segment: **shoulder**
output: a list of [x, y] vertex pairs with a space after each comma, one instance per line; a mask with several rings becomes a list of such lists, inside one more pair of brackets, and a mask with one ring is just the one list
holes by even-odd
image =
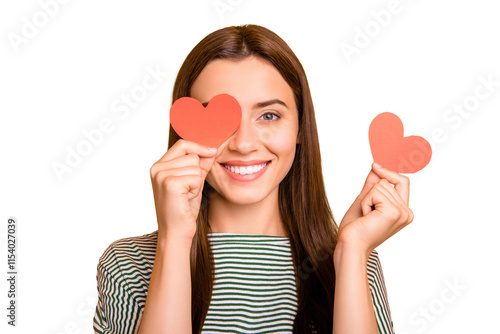
[[394, 333], [392, 320], [389, 306], [387, 293], [380, 261], [377, 251], [374, 250], [370, 255], [368, 262], [368, 277], [376, 318], [380, 333]]
[[377, 281], [379, 281], [383, 279], [383, 275], [381, 263], [379, 258], [378, 253], [375, 249], [370, 255], [368, 261], [368, 276], [369, 280], [372, 285]]
[[368, 272], [368, 279], [370, 288], [372, 292], [372, 296], [385, 304], [388, 309], [387, 294], [384, 277], [380, 260], [377, 251], [373, 251], [369, 257], [367, 270]]
[[158, 230], [150, 233], [134, 237], [123, 238], [112, 242], [104, 252], [102, 256], [106, 256], [110, 253], [133, 253], [139, 251], [148, 251], [152, 249], [156, 251], [156, 243], [158, 239]]
[[98, 271], [101, 272], [105, 271], [111, 274], [112, 273], [122, 276], [128, 273], [133, 275], [136, 271], [141, 270], [145, 273], [149, 272], [152, 268], [156, 252], [157, 236], [157, 231], [151, 233], [139, 236], [123, 238], [112, 242], [105, 250], [99, 259], [98, 267]]
[[98, 300], [94, 317], [94, 332], [99, 333], [137, 333], [138, 325], [142, 315], [142, 311], [145, 304], [150, 279], [156, 251], [157, 237], [157, 231], [140, 236], [119, 239], [110, 244], [99, 259], [96, 276], [97, 280]]

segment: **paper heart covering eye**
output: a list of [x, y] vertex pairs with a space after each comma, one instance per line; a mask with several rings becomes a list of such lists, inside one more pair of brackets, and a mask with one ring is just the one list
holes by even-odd
[[196, 99], [189, 97], [183, 97], [176, 100], [173, 104], [170, 110], [170, 123], [177, 134], [185, 140], [191, 141], [211, 147], [217, 148], [235, 133], [239, 126], [241, 118], [241, 107], [237, 100], [232, 96], [228, 94], [220, 94], [213, 97], [209, 102], [206, 108]]
[[375, 162], [393, 171], [400, 173], [414, 173], [424, 168], [430, 161], [432, 154], [432, 150], [428, 141], [419, 136], [413, 136], [403, 137], [404, 131], [403, 124], [397, 115], [388, 112], [380, 114], [374, 118], [369, 127], [369, 140], [373, 158]]

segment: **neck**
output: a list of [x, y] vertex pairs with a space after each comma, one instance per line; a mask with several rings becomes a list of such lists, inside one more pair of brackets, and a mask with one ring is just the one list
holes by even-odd
[[[278, 196], [278, 187], [270, 195], [263, 200], [259, 202], [248, 204], [239, 204], [230, 202], [218, 194], [213, 194], [210, 198], [208, 214], [208, 219], [212, 233], [213, 232], [266, 235], [277, 236], [287, 236], [283, 225], [279, 211]], [[216, 193], [214, 189], [209, 190]]]

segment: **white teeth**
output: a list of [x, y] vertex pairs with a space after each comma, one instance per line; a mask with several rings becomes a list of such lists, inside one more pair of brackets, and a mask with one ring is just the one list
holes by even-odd
[[234, 173], [240, 174], [242, 175], [255, 173], [259, 171], [264, 168], [267, 164], [267, 162], [265, 163], [260, 165], [248, 166], [233, 166], [223, 165], [225, 168]]

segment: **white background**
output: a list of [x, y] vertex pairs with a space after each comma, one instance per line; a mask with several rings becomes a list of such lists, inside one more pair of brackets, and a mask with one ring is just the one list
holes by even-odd
[[[396, 332], [403, 334], [426, 333], [499, 333], [497, 319], [500, 312], [498, 274], [498, 208], [500, 183], [498, 179], [500, 106], [500, 23], [497, 2], [487, 0], [459, 1], [401, 0], [382, 27], [373, 15], [392, 8], [391, 1], [249, 1], [242, 0], [168, 1], [69, 1], [64, 4], [47, 0], [4, 1], [0, 6], [1, 48], [0, 76], [1, 100], [0, 226], [1, 277], [6, 277], [6, 228], [8, 216], [18, 219], [18, 291], [17, 328], [7, 326], [7, 279], [0, 279], [1, 333], [92, 333], [92, 320], [96, 299], [96, 266], [101, 253], [115, 239], [149, 233], [157, 228], [149, 172], [151, 165], [163, 155], [167, 147], [168, 114], [175, 75], [186, 55], [205, 35], [221, 27], [249, 23], [260, 24], [278, 33], [294, 50], [308, 73], [316, 111], [323, 159], [323, 168], [330, 202], [338, 223], [360, 189], [372, 163], [367, 134], [370, 122], [380, 112], [391, 111], [404, 121], [406, 135], [420, 135], [433, 142], [434, 155], [427, 168], [411, 176], [411, 206], [416, 215], [413, 223], [379, 247]], [[54, 162], [64, 164], [69, 151], [87, 139], [82, 132], [97, 128], [103, 119], [111, 119], [114, 128], [79, 164], [59, 180], [52, 166]], [[124, 117], [112, 109], [115, 103], [141, 85], [149, 67], [166, 73], [160, 85]], [[497, 86], [464, 117], [446, 110], [473, 99], [481, 77], [495, 81]], [[355, 46], [358, 52], [348, 57], [342, 52], [341, 45]], [[371, 37], [361, 46], [359, 31], [369, 29]], [[431, 134], [441, 128], [444, 135], [437, 144]], [[51, 3], [52, 16], [44, 14], [43, 3]], [[36, 24], [29, 35], [28, 23]], [[226, 4], [225, 11], [213, 7]]]

